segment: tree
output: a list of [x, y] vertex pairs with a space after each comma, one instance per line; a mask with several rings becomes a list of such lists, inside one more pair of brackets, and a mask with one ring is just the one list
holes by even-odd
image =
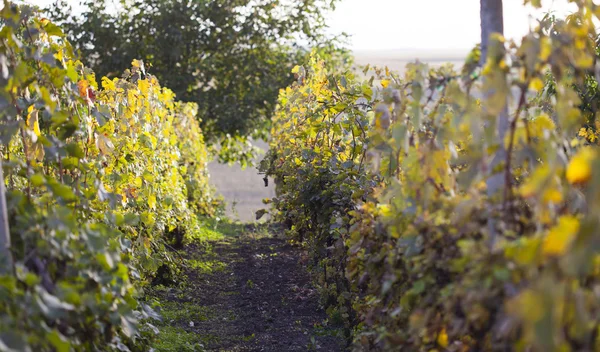
[[[257, 137], [265, 136], [279, 91], [294, 81], [291, 70], [307, 53], [306, 47], [329, 46], [333, 42], [324, 35], [325, 24], [324, 13], [334, 7], [335, 0], [188, 0], [145, 0], [123, 1], [119, 10], [112, 13], [107, 9], [112, 2], [105, 0], [83, 0], [83, 14], [74, 17], [64, 0], [59, 0], [48, 12], [52, 18], [62, 24], [75, 48], [79, 50], [82, 60], [93, 68], [98, 75], [117, 76], [129, 66], [133, 58], [144, 60], [152, 74], [156, 75], [163, 84], [173, 90], [180, 100], [195, 102], [199, 105], [199, 118], [210, 143], [226, 138], [253, 135]], [[298, 43], [306, 44], [303, 48]]]

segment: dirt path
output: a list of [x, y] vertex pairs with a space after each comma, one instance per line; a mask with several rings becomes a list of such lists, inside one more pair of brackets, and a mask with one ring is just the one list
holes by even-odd
[[154, 293], [162, 303], [164, 320], [160, 328], [163, 338], [156, 351], [301, 351], [344, 351], [341, 332], [327, 325], [327, 315], [319, 306], [317, 292], [311, 288], [310, 280], [304, 267], [299, 263], [300, 251], [283, 240], [247, 228], [244, 234], [236, 237], [229, 237], [203, 245], [193, 244], [186, 247], [185, 252], [187, 267], [184, 271], [186, 283], [178, 288], [165, 288]]

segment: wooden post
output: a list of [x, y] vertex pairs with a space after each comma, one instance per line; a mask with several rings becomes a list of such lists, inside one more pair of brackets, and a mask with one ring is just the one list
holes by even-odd
[[[486, 63], [490, 36], [493, 33], [504, 34], [503, 13], [503, 0], [480, 0], [481, 37], [481, 52], [480, 63], [482, 67]], [[497, 121], [498, 135], [500, 141], [503, 141], [509, 127], [508, 108], [508, 100]], [[501, 143], [501, 148], [503, 147], [503, 143]]]
[[503, 35], [504, 31], [503, 18], [503, 7], [502, 0], [480, 0], [481, 37], [481, 57], [480, 62], [482, 65], [486, 62], [488, 45], [490, 36], [493, 33], [499, 33]]
[[[490, 36], [493, 33], [504, 34], [503, 13], [503, 4], [502, 0], [480, 0], [481, 38], [481, 51], [480, 64], [483, 68], [487, 60], [488, 49]], [[490, 165], [490, 169], [494, 168], [501, 160], [505, 160], [506, 152], [503, 141], [509, 127], [508, 96], [505, 105], [497, 119], [497, 134], [500, 147], [494, 156]], [[504, 176], [503, 173], [492, 175], [486, 181], [488, 196], [492, 196], [503, 187], [505, 187]], [[492, 249], [495, 245], [497, 236], [494, 219], [490, 219], [488, 226], [490, 236], [488, 245]]]
[[6, 192], [3, 174], [2, 163], [2, 157], [0, 157], [0, 275], [9, 275], [13, 274], [13, 260], [11, 250], [11, 244], [7, 212], [6, 199]]

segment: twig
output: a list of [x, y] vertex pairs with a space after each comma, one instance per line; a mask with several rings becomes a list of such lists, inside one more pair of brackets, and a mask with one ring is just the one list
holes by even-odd
[[[529, 82], [525, 82], [527, 83], [522, 86], [518, 106], [514, 117], [511, 122], [510, 129], [509, 146], [506, 153], [505, 172], [505, 183], [504, 196], [503, 209], [506, 209], [509, 199], [512, 194], [512, 175], [511, 168], [512, 154], [514, 147], [514, 138], [517, 124], [519, 116], [522, 111], [526, 101], [526, 93]], [[505, 143], [502, 140], [501, 143]]]

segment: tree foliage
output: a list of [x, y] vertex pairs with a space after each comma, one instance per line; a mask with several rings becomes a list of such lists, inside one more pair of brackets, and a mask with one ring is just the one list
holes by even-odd
[[[597, 114], [589, 114], [580, 89], [596, 79], [590, 76], [597, 58], [594, 22], [600, 15], [600, 8], [590, 2], [575, 2], [579, 9], [568, 21], [542, 22], [518, 44], [497, 35], [491, 37], [484, 66], [477, 70], [478, 52], [471, 53], [461, 73], [448, 66], [432, 70], [422, 63], [409, 64], [403, 77], [382, 69], [369, 82], [360, 82], [350, 74], [328, 74], [318, 59], [299, 71], [299, 81], [280, 95], [280, 106], [273, 123], [271, 149], [261, 166], [278, 184], [274, 205], [280, 220], [290, 219], [290, 235], [306, 244], [313, 259], [311, 266], [332, 313], [352, 326], [355, 350], [414, 351], [551, 351], [598, 350], [600, 325], [598, 296], [600, 242], [598, 210], [600, 161], [597, 145], [579, 131], [586, 124], [596, 124]], [[509, 125], [505, 138], [499, 138], [496, 121], [509, 101]], [[543, 99], [533, 98], [550, 87], [543, 82], [551, 76], [553, 93]], [[503, 180], [497, 190], [486, 189], [490, 178]]]
[[14, 272], [0, 277], [0, 351], [146, 351], [144, 331], [152, 331], [151, 325], [141, 324], [142, 319], [157, 317], [156, 313], [138, 301], [141, 288], [151, 280], [160, 266], [177, 261], [164, 249], [170, 240], [169, 234], [176, 231], [191, 235], [199, 230], [198, 213], [213, 214], [216, 206], [208, 182], [206, 149], [198, 122], [196, 104], [176, 102], [172, 90], [161, 87], [154, 76], [147, 74], [141, 61], [135, 59], [120, 79], [103, 77], [99, 83], [93, 71], [74, 59], [73, 51], [60, 27], [47, 19], [38, 17], [28, 6], [22, 8], [5, 1], [1, 14], [0, 47], [0, 103], [2, 110], [0, 121], [0, 149], [7, 193]]
[[296, 62], [301, 62], [306, 54], [305, 46], [334, 50], [334, 43], [324, 36], [324, 14], [335, 4], [333, 0], [282, 1], [278, 0], [199, 0], [187, 1], [175, 0], [123, 1], [116, 12], [110, 10], [111, 1], [84, 0], [82, 14], [74, 16], [65, 2], [58, 2], [51, 10], [50, 17], [63, 24], [72, 43], [81, 54], [82, 60], [101, 75], [110, 75], [123, 71], [135, 57], [151, 65], [148, 69], [164, 84], [172, 89], [180, 100], [198, 103], [198, 115], [211, 143], [221, 142], [224, 148], [223, 159], [244, 158], [247, 148], [241, 148], [247, 136], [263, 137], [274, 109], [279, 89], [292, 83], [293, 79], [289, 72]]

